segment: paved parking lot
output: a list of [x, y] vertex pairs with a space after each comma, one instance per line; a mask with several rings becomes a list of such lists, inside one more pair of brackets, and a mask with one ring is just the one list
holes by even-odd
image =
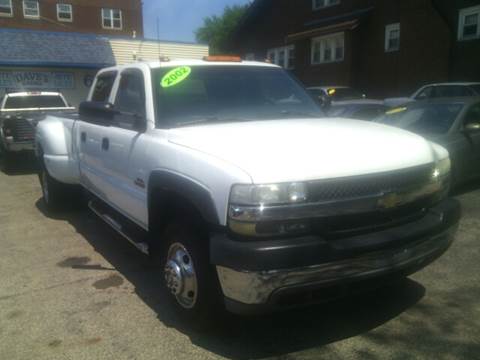
[[207, 331], [199, 331], [174, 316], [156, 289], [159, 280], [151, 275], [148, 260], [86, 210], [68, 213], [52, 218], [44, 213], [38, 181], [32, 173], [32, 165], [28, 163], [12, 174], [0, 173], [0, 359], [214, 359], [223, 358], [256, 359], [270, 358], [291, 359], [480, 359], [480, 189], [480, 184], [463, 189], [458, 197], [462, 202], [464, 213], [456, 243], [440, 260], [421, 272], [393, 287], [382, 289], [374, 293], [298, 311], [250, 319], [231, 318], [226, 326], [218, 325]]

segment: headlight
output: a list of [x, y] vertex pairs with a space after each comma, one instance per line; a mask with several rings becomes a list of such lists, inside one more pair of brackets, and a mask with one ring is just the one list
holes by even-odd
[[441, 179], [449, 175], [451, 170], [451, 162], [449, 157], [448, 157], [438, 161], [435, 165], [435, 166], [433, 174], [433, 179]]
[[[289, 217], [289, 205], [307, 202], [307, 186], [303, 183], [282, 183], [280, 184], [252, 185], [237, 185], [233, 186], [230, 197], [229, 216], [229, 227], [235, 233], [246, 236], [255, 237], [263, 237], [275, 235], [297, 235], [306, 232], [309, 227], [308, 221], [304, 220], [287, 220]], [[272, 221], [265, 218], [264, 212], [267, 207], [279, 209], [281, 213], [285, 215], [285, 221], [279, 220]], [[283, 218], [282, 214], [279, 218]]]
[[235, 185], [232, 189], [230, 199], [230, 204], [241, 205], [275, 205], [296, 203], [305, 202], [307, 198], [307, 186], [303, 183], [283, 183], [281, 184], [255, 185]]

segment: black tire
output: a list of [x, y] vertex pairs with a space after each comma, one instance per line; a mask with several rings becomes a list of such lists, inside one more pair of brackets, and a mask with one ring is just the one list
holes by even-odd
[[80, 189], [77, 186], [65, 184], [58, 181], [51, 176], [42, 161], [39, 161], [39, 178], [42, 190], [43, 201], [48, 211], [54, 212], [61, 210], [70, 209], [74, 207], [78, 204], [81, 197]]
[[13, 155], [3, 149], [0, 149], [0, 169], [4, 172], [6, 173], [10, 171], [13, 167]]
[[[181, 222], [169, 224], [160, 240], [162, 245], [152, 246], [152, 257], [155, 264], [155, 268], [161, 281], [163, 290], [177, 313], [184, 319], [192, 322], [200, 326], [204, 326], [206, 322], [215, 319], [225, 311], [219, 283], [215, 268], [209, 263], [209, 249], [208, 234], [199, 227], [189, 223]], [[183, 270], [191, 265], [193, 268], [196, 281], [196, 291], [189, 282], [180, 279], [180, 284], [177, 283], [176, 289], [180, 294], [174, 295], [175, 284], [170, 283], [175, 279], [179, 279], [172, 276], [172, 252], [178, 254], [185, 253], [186, 259], [181, 256], [174, 256], [178, 261], [173, 262]]]

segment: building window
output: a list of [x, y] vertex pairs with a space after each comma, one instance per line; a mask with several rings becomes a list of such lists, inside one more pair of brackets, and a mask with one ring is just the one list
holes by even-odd
[[39, 2], [36, 0], [23, 0], [23, 13], [25, 18], [30, 18], [39, 19], [40, 17], [39, 6]]
[[324, 8], [340, 4], [340, 0], [313, 0], [312, 2], [313, 10], [323, 9]]
[[122, 14], [121, 10], [117, 9], [102, 9], [102, 26], [105, 28], [110, 29], [114, 29], [118, 30], [122, 29]]
[[245, 60], [248, 61], [254, 61], [255, 59], [255, 54], [253, 53], [249, 53], [245, 54]]
[[12, 4], [11, 0], [0, 0], [0, 16], [9, 17], [13, 16], [13, 13]]
[[344, 60], [344, 33], [339, 33], [331, 35], [319, 37], [312, 39], [311, 52], [311, 64], [319, 64], [336, 62], [340, 62]]
[[277, 48], [269, 49], [267, 53], [267, 58], [273, 63], [282, 67], [286, 69], [294, 69], [295, 65], [295, 48], [293, 44], [289, 46], [281, 47]]
[[460, 10], [459, 21], [458, 40], [467, 40], [476, 39], [480, 38], [480, 6], [472, 7]]
[[58, 21], [67, 22], [72, 22], [73, 20], [73, 16], [72, 5], [68, 4], [57, 4], [57, 17]]
[[386, 26], [385, 35], [385, 51], [388, 52], [398, 51], [400, 48], [400, 24], [398, 23], [394, 23], [396, 24], [391, 24]]

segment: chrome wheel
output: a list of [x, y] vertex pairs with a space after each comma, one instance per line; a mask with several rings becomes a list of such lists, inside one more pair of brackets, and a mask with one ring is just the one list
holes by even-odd
[[183, 245], [179, 243], [175, 243], [170, 246], [168, 252], [164, 272], [165, 279], [167, 287], [174, 296], [179, 304], [186, 309], [191, 309], [196, 305], [198, 283], [192, 258], [189, 253]]
[[42, 173], [42, 191], [44, 199], [47, 204], [49, 203], [49, 193], [48, 182], [48, 178], [46, 170], [43, 170]]

